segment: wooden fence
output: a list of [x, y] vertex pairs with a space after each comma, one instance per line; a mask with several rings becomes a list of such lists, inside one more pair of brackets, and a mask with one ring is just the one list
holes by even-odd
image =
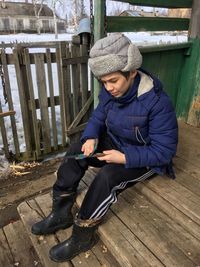
[[[0, 146], [4, 151], [7, 158], [13, 157], [19, 160], [30, 160], [41, 159], [46, 155], [52, 152], [62, 151], [69, 142], [69, 137], [83, 129], [87, 120], [87, 112], [90, 108], [93, 100], [92, 91], [89, 75], [87, 64], [88, 56], [88, 51], [87, 44], [80, 45], [72, 44], [68, 42], [56, 42], [58, 43], [44, 44], [37, 47], [46, 47], [43, 52], [31, 52], [28, 45], [22, 44], [15, 45], [10, 54], [6, 52], [6, 48], [1, 48], [0, 63], [3, 74], [3, 78], [5, 86], [3, 86], [4, 96], [7, 102], [3, 110], [2, 105], [3, 98], [0, 102], [0, 124], [2, 141]], [[18, 90], [20, 106], [20, 110], [15, 110], [15, 99], [13, 99], [13, 89], [11, 83], [12, 79], [10, 69], [11, 65], [13, 67], [16, 75], [16, 85]], [[19, 136], [19, 127], [16, 118], [21, 117], [23, 129], [23, 136]], [[21, 149], [20, 138], [24, 137], [25, 148]], [[12, 131], [12, 138], [8, 138], [8, 133]], [[10, 127], [9, 125], [6, 120], [10, 120]]]

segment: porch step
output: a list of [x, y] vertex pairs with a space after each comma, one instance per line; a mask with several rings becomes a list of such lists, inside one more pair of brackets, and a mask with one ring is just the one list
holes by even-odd
[[176, 180], [172, 180], [166, 177], [158, 177], [143, 183], [139, 183], [134, 187], [138, 192], [146, 197], [156, 206], [161, 210], [167, 214], [176, 224], [180, 224], [184, 229], [200, 241], [200, 210], [199, 206], [200, 200], [200, 179], [191, 176], [186, 173], [177, 170], [177, 176]]
[[[112, 206], [108, 214], [104, 223], [100, 225], [98, 232], [101, 240], [92, 250], [75, 257], [72, 261], [58, 264], [50, 260], [48, 256], [49, 250], [55, 244], [68, 238], [71, 233], [71, 229], [59, 231], [55, 235], [43, 236], [36, 236], [31, 234], [30, 229], [33, 223], [38, 221], [49, 213], [51, 208], [51, 198], [50, 194], [40, 195], [31, 200], [21, 203], [18, 207], [18, 211], [29, 236], [41, 262], [42, 266], [46, 267], [63, 266], [106, 266], [117, 267], [121, 266], [126, 267], [154, 266], [179, 267], [181, 266], [194, 267], [200, 266], [200, 255], [199, 251], [200, 243], [200, 211], [198, 204], [200, 201], [200, 196], [196, 187], [200, 189], [200, 184], [196, 182], [194, 187], [187, 182], [187, 173], [180, 171], [175, 181], [164, 177], [157, 177], [143, 183], [139, 183], [135, 186], [128, 189], [119, 195], [119, 201]], [[96, 173], [96, 169], [89, 169], [80, 185], [81, 192], [77, 199], [77, 203], [80, 207], [84, 194]]]
[[61, 242], [68, 238], [71, 234], [71, 229], [62, 230], [58, 231], [55, 235], [41, 236], [36, 236], [31, 233], [31, 226], [45, 216], [49, 214], [51, 208], [52, 198], [50, 193], [38, 196], [31, 200], [26, 201], [22, 203], [18, 206], [18, 211], [20, 215], [21, 219], [35, 249], [41, 262], [43, 267], [71, 267], [71, 266], [75, 267], [79, 266], [83, 267], [110, 266], [120, 267], [120, 266], [113, 256], [110, 253], [105, 245], [101, 241], [91, 250], [76, 257], [71, 261], [66, 262], [62, 263], [57, 263], [50, 260], [49, 255], [49, 249], [56, 244], [61, 241]]
[[0, 266], [5, 267], [11, 267], [15, 266], [24, 267], [42, 267], [42, 266], [33, 246], [24, 228], [23, 223], [19, 220], [17, 221], [9, 224], [0, 229]]
[[[130, 267], [133, 266], [178, 266], [176, 267], [185, 266], [200, 266], [200, 255], [199, 251], [200, 243], [199, 235], [200, 231], [200, 226], [198, 222], [200, 213], [200, 210], [196, 204], [198, 199], [200, 204], [200, 198], [191, 191], [187, 190], [177, 182], [165, 177], [158, 177], [128, 189], [119, 195], [119, 201], [112, 206], [104, 224], [99, 227], [99, 233], [102, 240], [121, 265]], [[85, 176], [84, 183], [81, 188], [86, 190], [91, 181], [93, 174]], [[85, 191], [83, 191], [77, 199], [77, 204], [80, 205], [84, 197]], [[181, 192], [184, 193], [181, 198]], [[192, 203], [195, 204], [192, 208]], [[178, 195], [178, 189], [180, 190]]]

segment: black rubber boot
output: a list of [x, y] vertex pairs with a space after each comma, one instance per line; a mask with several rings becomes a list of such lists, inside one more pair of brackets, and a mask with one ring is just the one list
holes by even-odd
[[73, 216], [71, 210], [74, 203], [75, 202], [76, 194], [75, 192], [69, 193], [67, 193], [53, 192], [53, 201], [52, 210], [50, 214], [45, 218], [41, 221], [36, 223], [32, 226], [31, 232], [36, 235], [44, 235], [53, 233], [60, 229], [64, 229], [69, 227], [73, 225]]
[[71, 237], [67, 240], [63, 242], [58, 244], [50, 249], [49, 255], [52, 260], [58, 262], [62, 262], [67, 261], [72, 259], [77, 255], [90, 249], [98, 242], [98, 237], [95, 231], [97, 228], [97, 226], [87, 227], [79, 226], [75, 224], [74, 224], [72, 233]]

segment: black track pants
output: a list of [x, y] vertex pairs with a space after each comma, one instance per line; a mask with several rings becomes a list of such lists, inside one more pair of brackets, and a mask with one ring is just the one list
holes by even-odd
[[[117, 202], [117, 194], [126, 188], [136, 183], [136, 182], [144, 180], [152, 176], [155, 173], [151, 170], [147, 170], [147, 168], [132, 168], [126, 169], [123, 164], [109, 164], [105, 162], [100, 161], [96, 158], [86, 158], [81, 160], [69, 159], [65, 158], [62, 163], [58, 170], [57, 175], [57, 180], [54, 186], [54, 190], [65, 191], [76, 191], [76, 190], [81, 179], [84, 175], [89, 166], [102, 167], [98, 173], [95, 177], [89, 188], [81, 206], [78, 217], [84, 220], [89, 219], [99, 219], [105, 215], [108, 209], [111, 204]], [[104, 150], [117, 149], [108, 136], [102, 138], [97, 148], [96, 152], [101, 152]], [[76, 154], [81, 153], [82, 143], [77, 143], [72, 145], [66, 155]]]

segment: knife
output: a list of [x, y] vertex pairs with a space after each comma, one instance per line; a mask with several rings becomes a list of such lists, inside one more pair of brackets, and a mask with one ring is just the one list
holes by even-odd
[[74, 159], [78, 160], [86, 158], [95, 158], [105, 156], [105, 154], [103, 153], [97, 153], [87, 156], [86, 156], [82, 153], [80, 154], [68, 155], [64, 157], [67, 159]]

